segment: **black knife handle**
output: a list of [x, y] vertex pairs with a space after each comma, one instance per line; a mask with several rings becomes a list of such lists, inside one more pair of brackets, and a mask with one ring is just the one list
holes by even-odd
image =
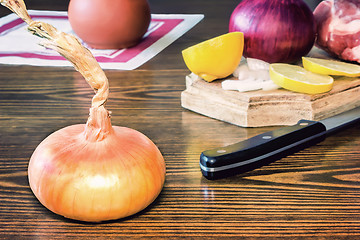
[[295, 125], [281, 128], [258, 135], [241, 142], [224, 147], [208, 150], [201, 153], [200, 160], [200, 167], [203, 175], [208, 179], [215, 179], [222, 178], [249, 171], [259, 167], [263, 166], [302, 149], [315, 144], [323, 140], [326, 135], [326, 127], [320, 122], [305, 120], [301, 120]]

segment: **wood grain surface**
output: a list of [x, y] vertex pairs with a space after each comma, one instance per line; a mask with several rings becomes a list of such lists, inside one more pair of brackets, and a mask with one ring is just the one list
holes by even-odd
[[[181, 108], [180, 95], [185, 88], [185, 76], [189, 73], [181, 58], [181, 50], [200, 41], [226, 32], [227, 20], [238, 1], [193, 0], [182, 1], [149, 0], [154, 13], [205, 13], [205, 19], [190, 31], [146, 64], [134, 71], [106, 71], [110, 84], [111, 95], [106, 107], [112, 112], [112, 125], [126, 126], [141, 131], [153, 140], [164, 155], [167, 169], [165, 186], [156, 201], [145, 210], [129, 218], [96, 224], [92, 224], [69, 220], [52, 213], [42, 206], [32, 193], [28, 185], [27, 170], [29, 159], [36, 146], [50, 133], [68, 125], [86, 122], [93, 92], [79, 74], [71, 68], [39, 67], [0, 65], [0, 239], [188, 239], [360, 239], [360, 126], [356, 125], [327, 138], [323, 142], [251, 172], [215, 181], [206, 180], [201, 174], [199, 167], [199, 155], [204, 150], [237, 142], [275, 128], [271, 127], [253, 128], [243, 128], [205, 117]], [[65, 10], [68, 1], [63, 1], [29, 1], [33, 9], [46, 9]], [[2, 16], [10, 13], [1, 8]]]
[[196, 75], [191, 74], [186, 77], [186, 88], [181, 95], [181, 105], [185, 108], [204, 115], [243, 127], [253, 127], [274, 126], [295, 125], [298, 121], [303, 119], [318, 121], [352, 109], [360, 105], [360, 78], [348, 77], [336, 77], [332, 89], [328, 92], [314, 95], [298, 93], [283, 89], [248, 91], [250, 92], [229, 91], [222, 88], [222, 80], [215, 81], [210, 83], [205, 81]]

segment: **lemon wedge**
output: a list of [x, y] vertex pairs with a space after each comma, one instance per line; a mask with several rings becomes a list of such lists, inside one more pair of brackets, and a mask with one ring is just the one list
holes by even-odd
[[327, 75], [337, 75], [342, 76], [355, 77], [360, 76], [360, 67], [359, 65], [347, 63], [339, 61], [307, 57], [303, 57], [302, 60], [304, 68], [309, 71], [320, 74]]
[[242, 56], [244, 45], [244, 37], [242, 32], [231, 32], [205, 41], [190, 47], [182, 51], [182, 55], [185, 62], [190, 71], [199, 76], [203, 79], [209, 82], [220, 78], [224, 78], [232, 74], [239, 64]]
[[333, 78], [330, 76], [318, 74], [308, 71], [300, 66], [281, 63], [270, 64], [269, 71], [271, 80], [276, 84], [286, 89], [297, 92], [310, 94], [314, 94], [323, 93], [331, 90], [334, 82]]

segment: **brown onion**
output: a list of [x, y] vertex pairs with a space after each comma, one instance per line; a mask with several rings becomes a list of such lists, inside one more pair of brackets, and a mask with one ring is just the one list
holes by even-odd
[[29, 162], [28, 175], [30, 186], [34, 194], [45, 207], [54, 212], [68, 218], [84, 221], [96, 222], [121, 218], [137, 213], [151, 204], [161, 191], [165, 180], [165, 165], [163, 157], [156, 145], [148, 138], [138, 131], [124, 127], [111, 126], [110, 114], [105, 108], [105, 104], [108, 99], [109, 91], [108, 79], [89, 50], [82, 46], [78, 39], [73, 36], [59, 31], [49, 24], [32, 20], [27, 13], [23, 0], [1, 0], [1, 3], [19, 15], [29, 26], [29, 31], [38, 36], [45, 39], [41, 45], [55, 50], [69, 60], [95, 91], [87, 123], [69, 126], [56, 131], [43, 140], [35, 150]]
[[40, 143], [31, 157], [28, 170], [28, 175], [31, 189], [42, 204], [50, 210], [65, 217], [77, 220], [96, 222], [121, 218], [134, 214], [142, 210], [155, 200], [162, 188], [165, 177], [165, 167], [163, 158], [160, 152], [153, 142], [140, 132], [126, 127], [111, 126], [108, 113], [102, 105], [98, 108], [92, 108], [87, 124], [72, 125], [59, 130], [50, 135]]
[[149, 26], [151, 19], [150, 7], [147, 0], [71, 0], [69, 4], [68, 11], [69, 21], [75, 33], [90, 46], [94, 48], [105, 49], [111, 49], [126, 48], [136, 45], [142, 38]]

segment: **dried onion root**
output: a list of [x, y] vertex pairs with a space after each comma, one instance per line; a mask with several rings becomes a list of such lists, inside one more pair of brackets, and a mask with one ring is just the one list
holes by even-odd
[[76, 37], [59, 31], [51, 25], [43, 22], [33, 21], [27, 12], [24, 0], [0, 0], [1, 4], [13, 11], [29, 25], [29, 31], [44, 39], [40, 44], [48, 48], [54, 49], [73, 64], [76, 70], [80, 72], [95, 92], [92, 102], [87, 123], [69, 126], [54, 132], [41, 142], [32, 155], [29, 163], [28, 172], [29, 184], [34, 194], [45, 207], [57, 214], [76, 220], [95, 222], [117, 219], [129, 216], [142, 210], [154, 201], [161, 191], [165, 180], [165, 164], [162, 154], [153, 142], [140, 132], [129, 128], [111, 125], [110, 115], [105, 106], [109, 93], [109, 86], [107, 77], [90, 51], [83, 46]]

